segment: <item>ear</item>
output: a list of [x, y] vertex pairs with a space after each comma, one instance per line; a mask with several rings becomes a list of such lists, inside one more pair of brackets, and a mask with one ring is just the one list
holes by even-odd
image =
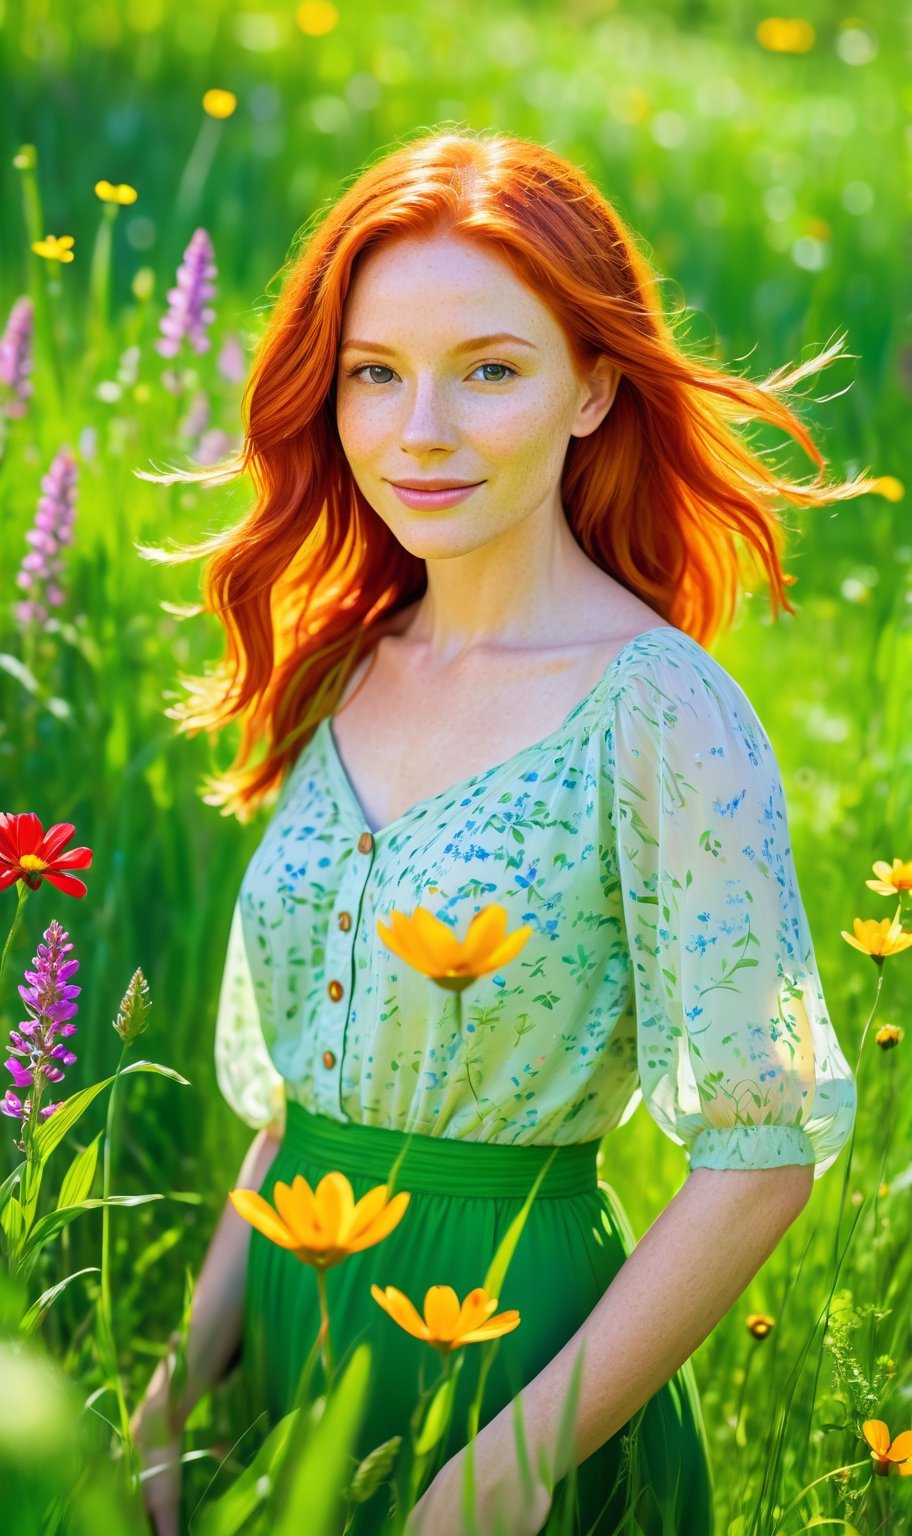
[[582, 401], [571, 430], [571, 436], [584, 437], [595, 431], [607, 415], [613, 404], [621, 376], [620, 369], [604, 356], [600, 356], [592, 370], [587, 374], [583, 389]]

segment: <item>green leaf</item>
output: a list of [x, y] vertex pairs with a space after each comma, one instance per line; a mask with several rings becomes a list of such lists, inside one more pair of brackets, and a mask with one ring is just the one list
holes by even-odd
[[23, 1333], [28, 1334], [33, 1332], [57, 1297], [74, 1279], [89, 1273], [100, 1273], [100, 1269], [95, 1266], [90, 1266], [66, 1277], [64, 1279], [42, 1293], [23, 1316], [20, 1327]]
[[168, 1077], [186, 1086], [190, 1085], [188, 1080], [172, 1069], [146, 1061], [137, 1061], [123, 1068], [120, 1074], [114, 1074], [73, 1095], [40, 1127], [35, 1137], [35, 1145], [38, 1156], [42, 1162], [47, 1158], [98, 1095], [117, 1079], [138, 1071], [151, 1072]]
[[503, 1283], [509, 1265], [541, 1183], [556, 1154], [556, 1148], [542, 1166], [520, 1210], [510, 1224], [493, 1257], [483, 1282], [484, 1288], [490, 1296], [500, 1297]]
[[0, 1217], [0, 1223], [10, 1240], [10, 1246], [15, 1252], [25, 1235], [25, 1218], [22, 1206], [16, 1196], [11, 1196], [8, 1200]]
[[364, 1502], [373, 1495], [388, 1478], [392, 1470], [402, 1443], [402, 1435], [396, 1435], [371, 1451], [359, 1464], [353, 1476], [348, 1490], [349, 1496], [354, 1502]]
[[0, 1187], [0, 1213], [1, 1215], [7, 1203], [12, 1196], [14, 1191], [24, 1175], [27, 1164], [23, 1160], [4, 1181]]
[[42, 1164], [39, 1162], [27, 1163], [22, 1178], [20, 1196], [25, 1222], [25, 1232], [29, 1231], [33, 1223], [42, 1179]]
[[88, 1197], [93, 1180], [96, 1167], [100, 1140], [103, 1132], [99, 1131], [95, 1138], [75, 1156], [62, 1182], [56, 1209], [78, 1205]]
[[439, 1387], [431, 1402], [419, 1435], [415, 1443], [415, 1455], [423, 1458], [438, 1444], [450, 1421], [457, 1377], [455, 1371]]
[[73, 1206], [60, 1208], [47, 1214], [36, 1223], [28, 1239], [24, 1251], [26, 1255], [43, 1246], [47, 1241], [84, 1211], [105, 1206], [133, 1206], [164, 1198], [162, 1194], [153, 1193], [121, 1197], [113, 1196], [106, 1198], [86, 1199]]
[[247, 1522], [272, 1489], [276, 1468], [281, 1462], [290, 1435], [300, 1410], [293, 1410], [279, 1421], [267, 1436], [250, 1465], [242, 1472], [219, 1499], [207, 1505], [200, 1520], [194, 1526], [195, 1536], [234, 1536]]
[[337, 1381], [316, 1426], [303, 1413], [299, 1416], [279, 1473], [269, 1536], [337, 1536], [343, 1525], [343, 1490], [347, 1484], [352, 1451], [364, 1415], [370, 1379], [371, 1348], [367, 1343], [357, 1345], [343, 1375]]

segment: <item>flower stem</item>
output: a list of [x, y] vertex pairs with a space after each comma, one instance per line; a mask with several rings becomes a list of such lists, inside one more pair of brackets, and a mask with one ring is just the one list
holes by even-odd
[[[101, 1356], [117, 1398], [125, 1456], [131, 1461], [135, 1453], [129, 1427], [129, 1413], [118, 1366], [111, 1300], [110, 1275], [110, 1207], [106, 1202], [102, 1207], [102, 1244], [100, 1293], [98, 1311]], [[123, 1042], [108, 1102], [103, 1152], [103, 1199], [107, 1202], [110, 1194], [113, 1132], [119, 1079], [129, 1047], [129, 1042]]]
[[316, 1270], [321, 1317], [321, 1323], [318, 1338], [321, 1350], [321, 1355], [327, 1391], [332, 1389], [333, 1370], [329, 1328], [330, 1322], [329, 1315], [326, 1282], [326, 1271], [324, 1266], [320, 1265]]
[[18, 883], [19, 887], [17, 905], [9, 932], [0, 959], [0, 980], [2, 978], [11, 944], [19, 925], [26, 900], [31, 892], [31, 888], [27, 885], [24, 879], [20, 879]]

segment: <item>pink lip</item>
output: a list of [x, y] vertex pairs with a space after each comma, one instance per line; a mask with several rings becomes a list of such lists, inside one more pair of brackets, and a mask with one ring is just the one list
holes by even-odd
[[418, 509], [428, 509], [445, 508], [463, 501], [484, 482], [466, 486], [457, 486], [444, 490], [431, 491], [406, 487], [391, 482], [392, 488], [399, 498], [405, 505]]

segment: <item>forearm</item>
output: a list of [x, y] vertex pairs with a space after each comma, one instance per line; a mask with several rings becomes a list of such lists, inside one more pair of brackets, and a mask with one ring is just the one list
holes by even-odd
[[[143, 1401], [146, 1421], [154, 1419], [162, 1434], [179, 1434], [197, 1401], [207, 1388], [220, 1379], [236, 1351], [242, 1333], [244, 1296], [251, 1229], [227, 1199], [195, 1285], [186, 1345], [187, 1373], [185, 1386], [177, 1400], [170, 1390], [173, 1353], [159, 1363], [149, 1383]], [[252, 1141], [235, 1182], [236, 1186], [259, 1189], [280, 1147], [280, 1141], [264, 1129]]]
[[[571, 1462], [555, 1463], [558, 1429], [577, 1353], [584, 1347], [572, 1464], [577, 1466], [619, 1431], [694, 1352], [749, 1284], [809, 1198], [814, 1169], [794, 1166], [765, 1170], [694, 1170], [638, 1243], [589, 1316], [562, 1349], [519, 1395], [533, 1469], [538, 1465], [539, 1446], [544, 1447], [557, 1480], [568, 1472]], [[483, 1428], [474, 1445], [479, 1464], [502, 1465], [507, 1456], [515, 1460], [512, 1402]]]

